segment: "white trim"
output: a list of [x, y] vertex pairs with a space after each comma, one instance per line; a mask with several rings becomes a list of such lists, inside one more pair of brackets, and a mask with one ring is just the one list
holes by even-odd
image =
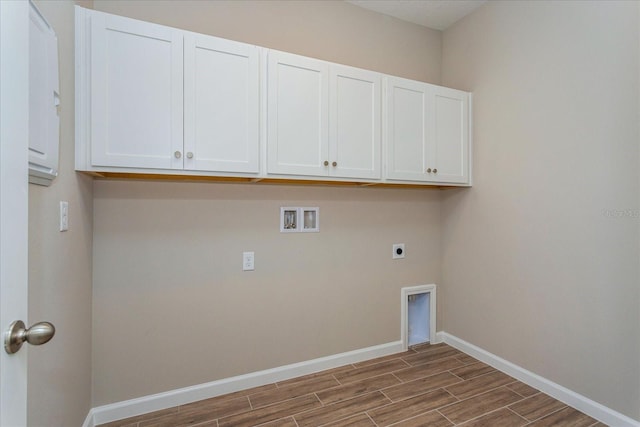
[[640, 422], [635, 420], [577, 393], [491, 353], [481, 348], [445, 332], [438, 332], [439, 339], [459, 350], [527, 384], [608, 425], [619, 427], [640, 427]]
[[440, 342], [436, 333], [436, 312], [437, 308], [436, 301], [436, 284], [431, 284], [427, 285], [423, 285], [401, 288], [401, 333], [402, 351], [408, 351], [408, 296], [410, 295], [426, 293], [430, 293], [430, 330], [429, 334], [431, 343], [435, 343]]
[[95, 410], [92, 408], [87, 415], [87, 416], [83, 424], [82, 423], [82, 427], [95, 427], [96, 425], [94, 419], [94, 414]]
[[90, 427], [151, 412], [173, 407], [229, 393], [260, 386], [349, 364], [402, 352], [402, 345], [400, 341], [379, 345], [283, 366], [179, 389], [93, 408], [88, 415], [82, 427]]

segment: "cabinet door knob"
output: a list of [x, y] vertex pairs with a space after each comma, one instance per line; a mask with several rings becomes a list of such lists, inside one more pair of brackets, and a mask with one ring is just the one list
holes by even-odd
[[325, 165], [323, 166], [328, 166], [329, 164], [329, 163], [326, 159], [323, 164]]
[[437, 169], [434, 168], [433, 171], [433, 173], [437, 173]]
[[431, 167], [430, 169], [429, 167], [426, 172], [429, 173], [433, 172], [432, 171]]
[[175, 151], [174, 155], [176, 159], [180, 159], [182, 155], [180, 151]]
[[332, 162], [332, 166], [335, 167], [337, 166], [337, 162], [333, 161], [335, 162]]
[[195, 155], [191, 152], [187, 152], [186, 156], [187, 156], [188, 159], [192, 159], [194, 156]]

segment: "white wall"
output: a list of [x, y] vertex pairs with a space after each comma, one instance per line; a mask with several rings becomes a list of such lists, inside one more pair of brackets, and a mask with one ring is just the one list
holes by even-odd
[[[74, 173], [74, 34], [73, 1], [66, 0], [53, 2], [38, 1], [37, 6], [54, 29], [58, 37], [61, 104], [60, 111], [60, 148], [59, 175], [50, 187], [29, 185], [29, 318], [32, 323], [44, 320], [52, 322], [56, 327], [56, 334], [52, 341], [41, 347], [30, 346], [28, 350], [28, 426], [81, 426], [91, 406], [91, 377], [92, 225], [92, 179]], [[70, 217], [69, 232], [58, 232], [58, 210], [61, 199], [69, 202]]]
[[533, 2], [490, 2], [443, 34], [443, 85], [474, 91], [474, 188], [444, 193], [442, 214], [443, 300], [444, 330], [638, 420], [640, 416], [640, 356], [639, 193], [639, 23], [638, 2], [537, 1]]

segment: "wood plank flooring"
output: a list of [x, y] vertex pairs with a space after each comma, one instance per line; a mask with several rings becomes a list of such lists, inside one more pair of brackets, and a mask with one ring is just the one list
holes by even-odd
[[182, 426], [215, 427], [369, 427], [417, 427], [421, 426], [508, 427], [528, 426], [533, 427], [600, 427], [605, 425], [574, 409], [445, 344], [427, 345], [413, 348], [406, 352], [388, 356], [234, 393], [102, 425], [101, 427], [178, 427]]

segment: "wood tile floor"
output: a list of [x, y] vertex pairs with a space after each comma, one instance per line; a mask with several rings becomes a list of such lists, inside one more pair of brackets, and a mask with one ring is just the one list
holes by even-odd
[[247, 427], [251, 426], [272, 427], [364, 427], [373, 426], [416, 427], [420, 426], [511, 427], [526, 426], [601, 427], [605, 425], [586, 415], [445, 344], [426, 344], [401, 353], [197, 402], [102, 425], [101, 427], [173, 427], [183, 426], [214, 427]]

